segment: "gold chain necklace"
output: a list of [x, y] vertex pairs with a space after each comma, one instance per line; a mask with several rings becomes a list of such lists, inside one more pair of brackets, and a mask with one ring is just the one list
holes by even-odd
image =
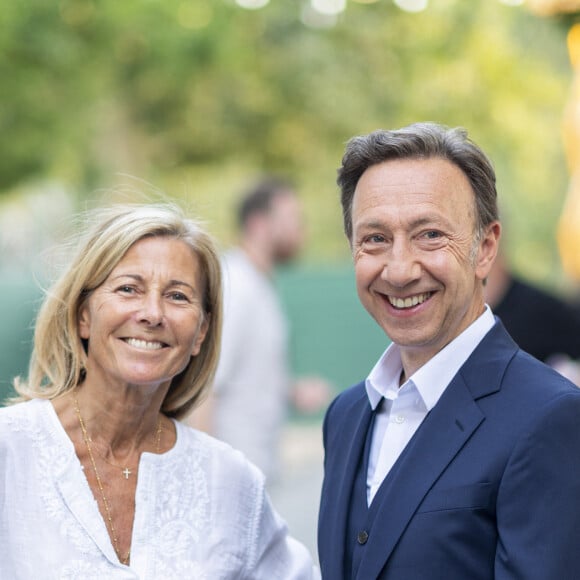
[[[83, 436], [84, 442], [88, 452], [91, 463], [97, 482], [108, 523], [115, 551], [120, 562], [125, 565], [128, 565], [130, 557], [130, 548], [124, 558], [119, 550], [119, 544], [109, 505], [109, 502], [105, 495], [101, 479], [97, 469], [96, 464], [90, 443], [90, 438], [88, 435], [85, 424], [80, 412], [77, 398], [74, 396], [74, 403], [75, 409], [79, 422]], [[160, 453], [161, 424], [158, 420], [157, 431], [157, 439], [156, 452]], [[124, 474], [126, 480], [131, 471], [125, 467]]]
[[[109, 460], [96, 449], [96, 451], [100, 458], [107, 463], [112, 466], [122, 470], [123, 477], [127, 480], [133, 473], [136, 468], [131, 469], [127, 466], [122, 466], [112, 462]], [[160, 451], [160, 442], [162, 430], [161, 420], [158, 420], [156, 430], [156, 451], [159, 455]], [[92, 441], [90, 438], [89, 436], [89, 440]]]

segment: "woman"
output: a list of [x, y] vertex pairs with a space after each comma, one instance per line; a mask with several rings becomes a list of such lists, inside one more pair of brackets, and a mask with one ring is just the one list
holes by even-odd
[[285, 525], [273, 510], [264, 491], [263, 476], [237, 451], [177, 421], [198, 403], [212, 379], [218, 357], [221, 321], [221, 282], [218, 256], [209, 235], [172, 205], [119, 206], [102, 211], [81, 240], [71, 264], [49, 292], [38, 315], [28, 382], [15, 385], [22, 401], [0, 410], [0, 578], [21, 579], [117, 578], [214, 580], [230, 578], [305, 579], [318, 576], [304, 547], [287, 536]]

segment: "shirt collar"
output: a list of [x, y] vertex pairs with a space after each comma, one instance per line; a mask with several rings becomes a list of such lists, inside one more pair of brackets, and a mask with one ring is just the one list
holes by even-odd
[[[455, 375], [483, 338], [496, 323], [490, 307], [486, 305], [484, 312], [465, 330], [410, 377], [407, 382], [412, 382], [416, 387], [428, 410], [433, 408]], [[373, 411], [382, 398], [392, 399], [396, 398], [399, 388], [399, 381], [402, 369], [402, 365], [399, 346], [392, 343], [386, 350], [371, 371], [365, 382], [366, 391]]]

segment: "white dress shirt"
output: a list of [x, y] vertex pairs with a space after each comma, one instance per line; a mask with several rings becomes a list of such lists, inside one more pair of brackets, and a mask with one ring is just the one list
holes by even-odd
[[310, 580], [319, 577], [305, 548], [289, 537], [284, 523], [272, 508], [264, 489], [264, 477], [242, 455], [227, 445], [176, 421], [177, 439], [175, 446], [164, 454], [143, 453], [139, 465], [130, 566], [119, 564], [106, 527], [73, 446], [49, 401], [36, 400], [0, 409], [0, 579], [5, 580], [185, 580], [268, 580], [277, 579]]
[[381, 399], [385, 399], [376, 416], [373, 429], [367, 475], [367, 501], [369, 506], [383, 481], [429, 412], [436, 404], [455, 375], [483, 338], [495, 324], [495, 318], [487, 305], [484, 313], [464, 331], [411, 376], [399, 387], [402, 365], [399, 347], [395, 344], [390, 345], [374, 367], [366, 380], [366, 390], [372, 409], [376, 409]]

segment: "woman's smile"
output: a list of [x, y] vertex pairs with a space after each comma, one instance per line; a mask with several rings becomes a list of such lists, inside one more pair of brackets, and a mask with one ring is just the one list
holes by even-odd
[[141, 339], [133, 338], [126, 338], [122, 340], [131, 346], [138, 349], [143, 350], [158, 350], [168, 346], [167, 344], [162, 342], [156, 341], [149, 341]]

